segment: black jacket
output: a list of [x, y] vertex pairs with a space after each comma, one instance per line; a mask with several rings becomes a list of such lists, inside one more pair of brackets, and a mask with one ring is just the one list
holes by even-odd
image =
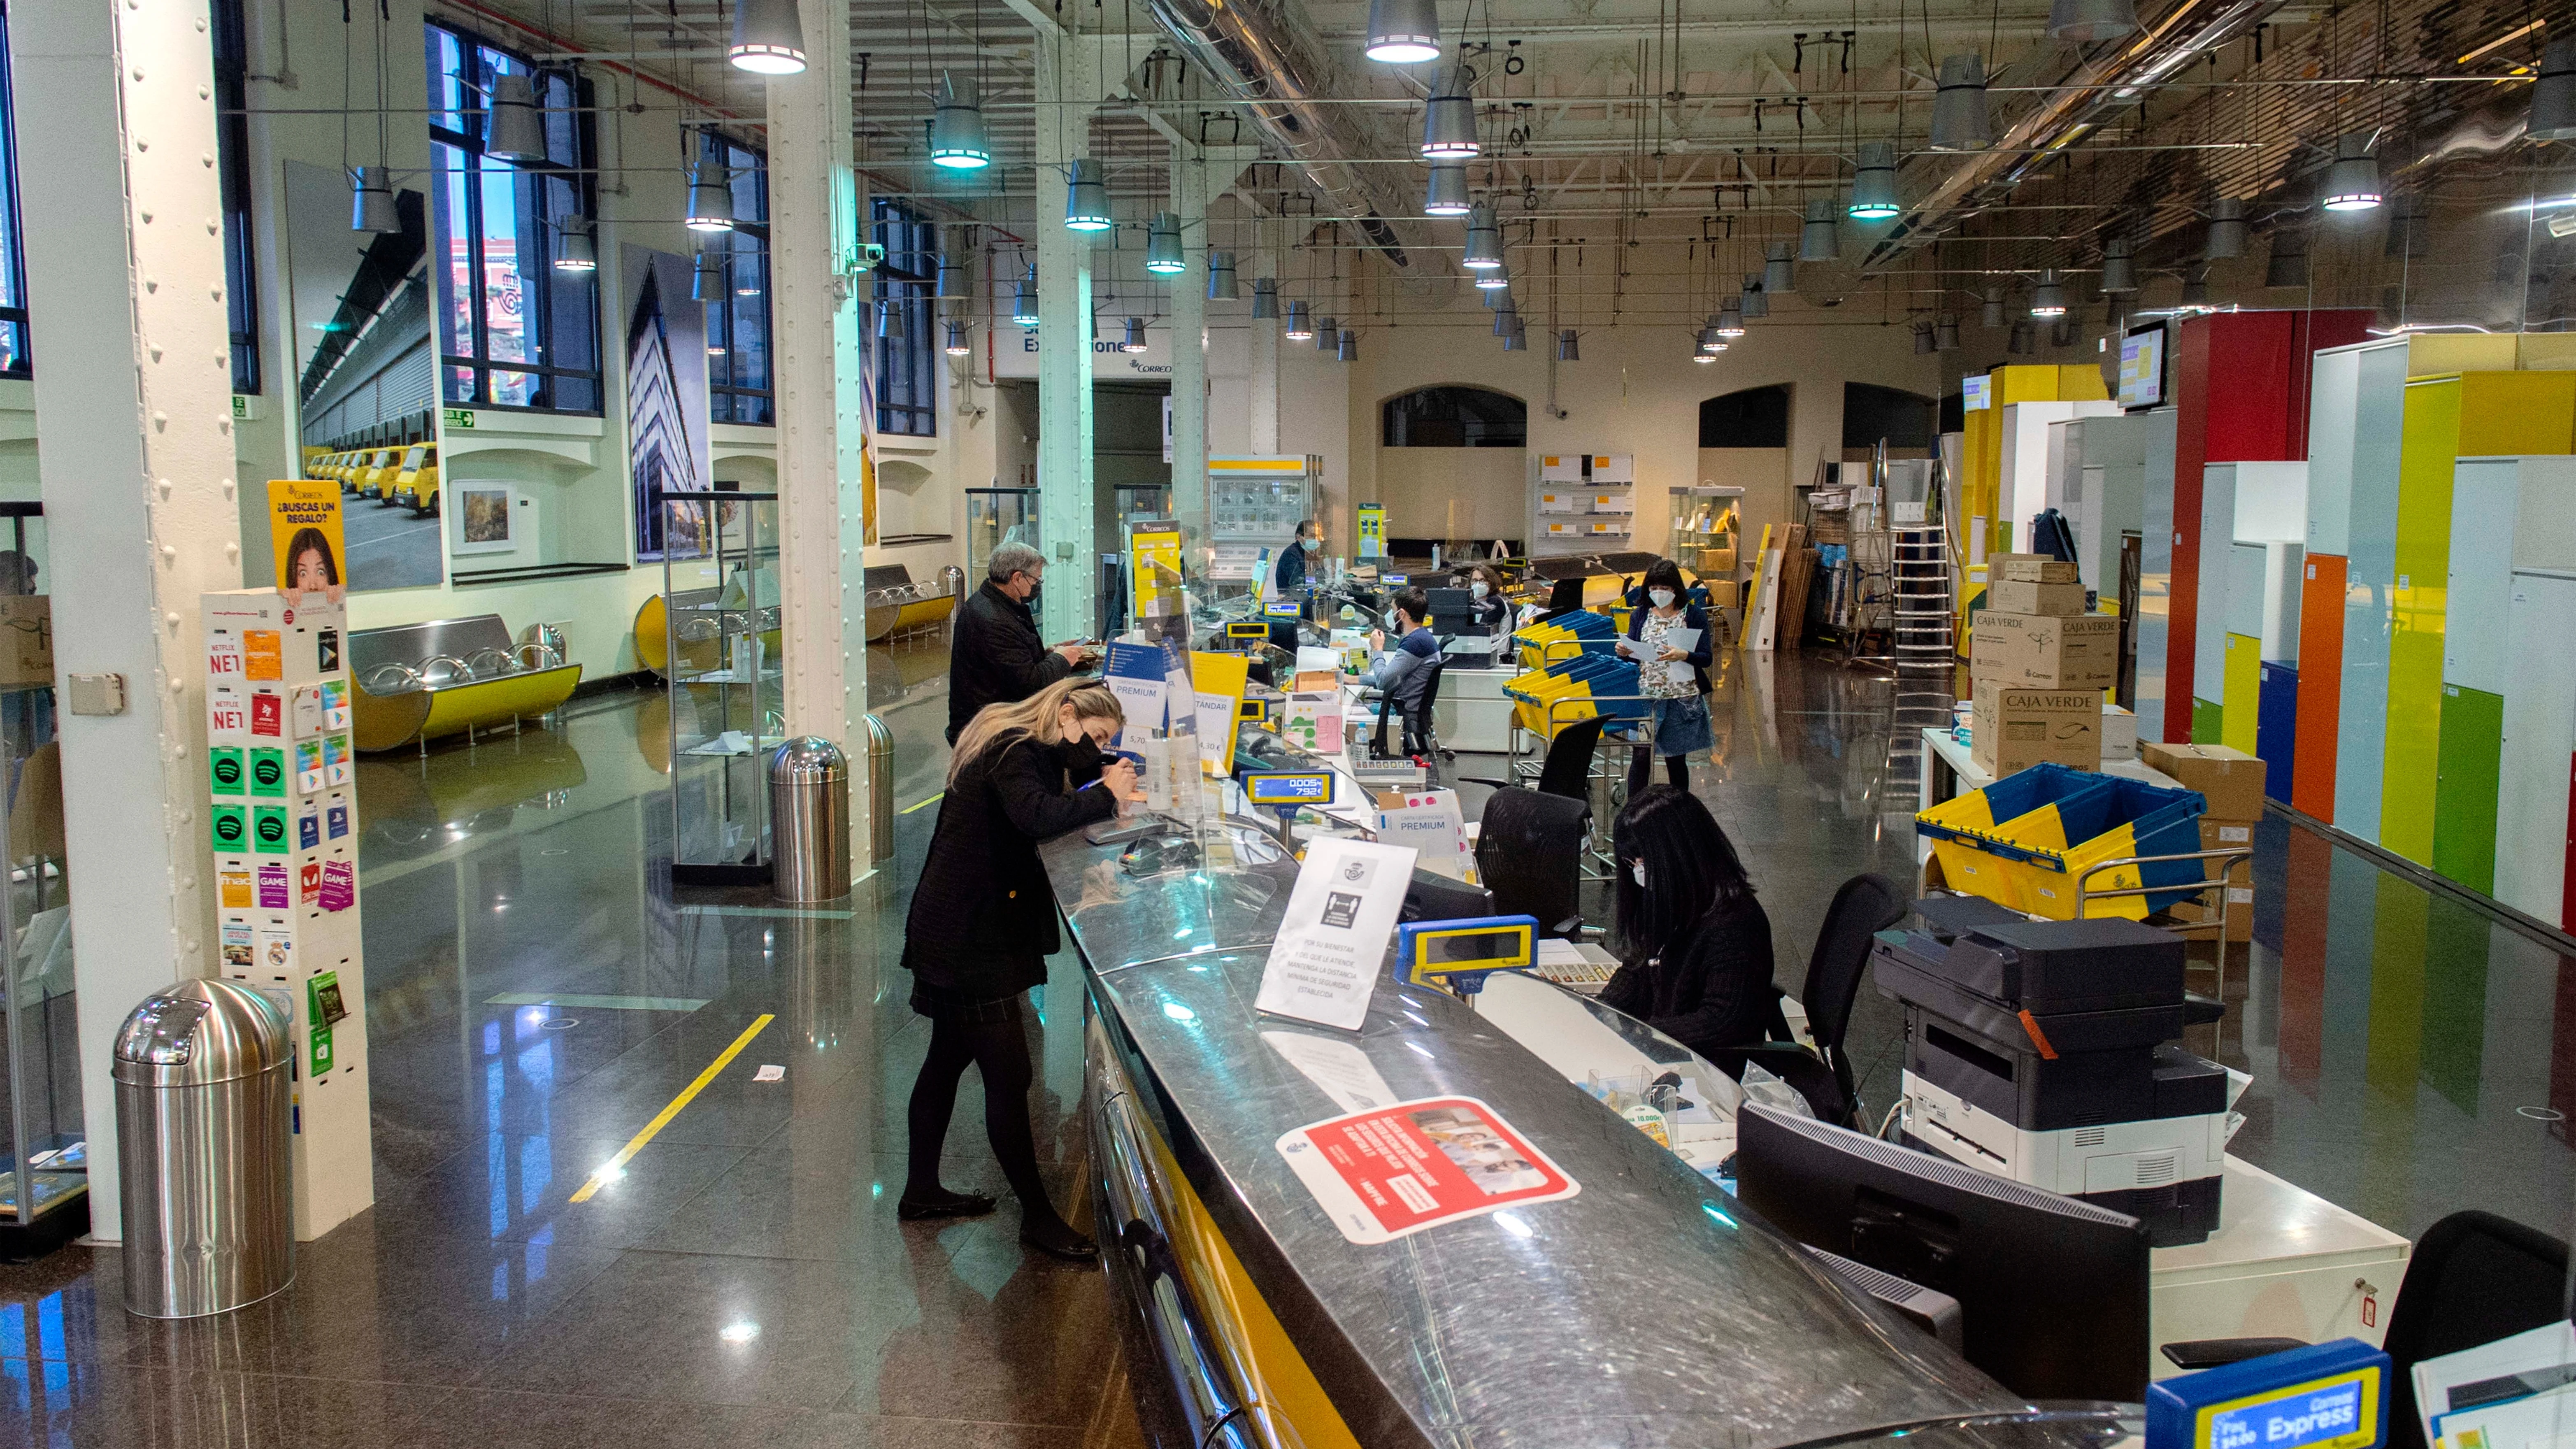
[[1044, 982], [1044, 958], [1061, 947], [1055, 901], [1036, 847], [1040, 841], [1116, 815], [1117, 802], [1106, 788], [1078, 788], [1099, 776], [1098, 751], [1087, 742], [1048, 747], [1023, 734], [988, 750], [957, 773], [941, 803], [933, 837], [909, 909], [901, 964], [926, 985], [974, 1001], [998, 1001]]
[[1764, 1040], [1775, 997], [1773, 944], [1767, 916], [1757, 900], [1748, 895], [1733, 907], [1719, 910], [1670, 944], [1656, 962], [1624, 964], [1600, 992], [1599, 1001], [1651, 1025], [1710, 1060], [1727, 1066], [1726, 1049], [1750, 1046]]
[[[1693, 667], [1697, 691], [1701, 696], [1710, 693], [1711, 685], [1706, 671], [1713, 658], [1712, 637], [1706, 612], [1695, 603], [1683, 601], [1681, 625], [1698, 631], [1698, 637], [1688, 657]], [[1651, 606], [1643, 602], [1639, 601], [1631, 611], [1626, 638], [1633, 642], [1641, 642], [1642, 627]], [[1640, 666], [1653, 662], [1639, 658]]]
[[953, 745], [967, 723], [987, 704], [1020, 702], [1072, 672], [1072, 664], [1043, 645], [1030, 609], [989, 580], [962, 602], [953, 624], [947, 740]]
[[1274, 597], [1283, 598], [1303, 590], [1308, 576], [1307, 553], [1300, 540], [1292, 540], [1279, 555], [1274, 571]]

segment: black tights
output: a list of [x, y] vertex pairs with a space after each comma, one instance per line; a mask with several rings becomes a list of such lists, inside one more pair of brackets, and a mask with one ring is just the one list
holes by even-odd
[[1028, 1223], [1055, 1216], [1037, 1166], [1029, 1104], [1033, 1070], [1024, 1027], [1015, 1001], [1008, 1021], [970, 1022], [934, 1019], [932, 1037], [908, 1106], [909, 1152], [906, 1196], [924, 1200], [940, 1195], [940, 1159], [960, 1080], [970, 1063], [979, 1069], [984, 1089], [988, 1139]]
[[[1642, 746], [1634, 747], [1628, 778], [1628, 790], [1631, 800], [1647, 788], [1651, 778], [1651, 770], [1648, 751]], [[1690, 768], [1687, 756], [1663, 756], [1668, 779], [1672, 787], [1687, 793], [1690, 789]]]

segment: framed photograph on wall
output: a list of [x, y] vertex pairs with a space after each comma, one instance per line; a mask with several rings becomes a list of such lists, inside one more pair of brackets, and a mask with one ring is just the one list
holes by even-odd
[[452, 552], [459, 555], [507, 552], [522, 546], [514, 531], [518, 525], [516, 489], [504, 482], [461, 482], [453, 485], [453, 516], [457, 521], [457, 533], [451, 544]]

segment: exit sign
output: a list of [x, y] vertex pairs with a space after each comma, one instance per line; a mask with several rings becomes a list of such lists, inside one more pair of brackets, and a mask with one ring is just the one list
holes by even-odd
[[476, 426], [476, 415], [473, 409], [457, 408], [448, 408], [443, 410], [442, 416], [444, 425], [450, 429], [471, 430]]

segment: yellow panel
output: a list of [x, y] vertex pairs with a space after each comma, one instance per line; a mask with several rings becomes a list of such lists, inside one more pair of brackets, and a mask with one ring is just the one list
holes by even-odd
[[2256, 753], [2261, 671], [2261, 647], [2259, 638], [2229, 632], [2227, 636], [2223, 674], [2223, 711], [2220, 743], [2250, 755]]
[[2405, 392], [2396, 534], [2386, 736], [2383, 749], [2381, 843], [2386, 849], [2430, 867], [2436, 786], [2444, 640], [2443, 631], [2452, 492], [2458, 458], [2464, 379], [2450, 377], [2409, 382]]
[[525, 672], [464, 685], [452, 685], [430, 692], [430, 710], [419, 731], [424, 740], [515, 719], [545, 715], [566, 700], [580, 681], [581, 665], [564, 665], [556, 668]]
[[2466, 457], [2568, 454], [2576, 444], [2576, 373], [2561, 371], [2473, 372], [2462, 375], [2459, 431], [2456, 456]]
[[1998, 408], [2013, 403], [2062, 400], [2062, 370], [2055, 365], [2024, 365], [1996, 367], [1989, 373], [1992, 406]]
[[2059, 368], [2060, 376], [2056, 398], [2063, 401], [2108, 401], [2109, 395], [2100, 366], [2092, 364], [2077, 365], [2064, 365]]
[[[2523, 333], [2511, 335], [2517, 344], [2517, 363], [2522, 369], [2547, 370], [2576, 368], [2576, 333]], [[2495, 365], [2482, 363], [2480, 367], [2491, 367]]]
[[2512, 334], [2474, 334], [2419, 334], [2409, 341], [2407, 371], [2411, 377], [2475, 370], [2505, 370], [2516, 366], [2517, 352]]

